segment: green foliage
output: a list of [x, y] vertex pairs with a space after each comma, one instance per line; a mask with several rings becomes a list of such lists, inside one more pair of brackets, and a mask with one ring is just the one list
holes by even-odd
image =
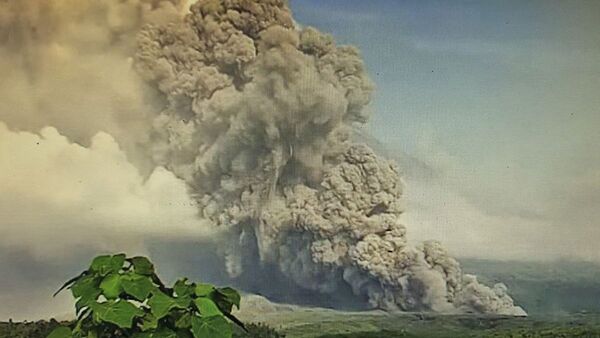
[[122, 337], [145, 338], [232, 338], [232, 321], [243, 328], [243, 324], [231, 314], [232, 308], [240, 306], [240, 294], [232, 288], [218, 288], [209, 284], [198, 284], [190, 282], [185, 278], [177, 281], [172, 288], [165, 286], [156, 274], [152, 263], [145, 257], [126, 258], [124, 254], [96, 257], [87, 270], [65, 283], [57, 293], [65, 289], [70, 289], [76, 300], [75, 304], [77, 320], [71, 327], [61, 326], [54, 329], [46, 338], [103, 338]]
[[232, 331], [231, 326], [223, 317], [219, 316], [210, 316], [208, 317], [192, 317], [191, 321], [192, 326], [192, 330], [194, 337], [206, 337], [223, 338], [232, 336]]
[[12, 322], [4, 323], [0, 322], [0, 338], [44, 338], [48, 336], [52, 331], [60, 325], [57, 321], [53, 320], [51, 321], [27, 322]]
[[[0, 322], [0, 338], [46, 338], [54, 329], [61, 324], [53, 320], [51, 321], [25, 322], [18, 322], [4, 323]], [[284, 337], [271, 328], [261, 324], [249, 324], [246, 331], [236, 326], [232, 327], [234, 328], [233, 338], [282, 338]], [[193, 336], [186, 336], [184, 335], [176, 338], [193, 338]], [[63, 325], [69, 325], [75, 323], [63, 323]]]
[[56, 329], [52, 331], [48, 338], [61, 338], [70, 337], [71, 335], [71, 330], [67, 327], [57, 327]]

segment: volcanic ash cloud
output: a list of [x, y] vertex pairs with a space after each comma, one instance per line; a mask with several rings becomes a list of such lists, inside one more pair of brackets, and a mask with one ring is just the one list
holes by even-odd
[[[164, 24], [173, 21], [180, 21], [187, 9], [183, 0], [2, 0], [0, 4], [0, 91], [0, 120], [14, 130], [36, 132], [47, 126], [57, 128], [61, 134], [76, 142], [87, 146], [95, 135], [101, 131], [111, 134], [128, 152], [129, 158], [136, 158], [136, 145], [144, 140], [153, 112], [160, 111], [160, 107], [154, 105], [144, 83], [131, 67], [131, 60], [135, 50], [136, 35], [144, 25], [149, 23]], [[148, 173], [152, 170], [145, 168]]]
[[[428, 310], [444, 312], [472, 311], [482, 313], [521, 315], [525, 312], [514, 304], [502, 283], [490, 288], [479, 283], [475, 277], [463, 274], [458, 263], [437, 242], [427, 242], [418, 247], [407, 246], [406, 227], [399, 222], [402, 211], [402, 182], [393, 164], [375, 154], [366, 144], [353, 144], [350, 138], [353, 129], [369, 120], [365, 108], [370, 101], [373, 89], [358, 51], [353, 47], [337, 46], [331, 37], [311, 28], [298, 29], [284, 0], [248, 1], [238, 0], [206, 1], [192, 4], [190, 15], [172, 24], [147, 26], [139, 35], [135, 66], [141, 76], [163, 94], [165, 109], [154, 119], [150, 147], [153, 160], [171, 170], [189, 184], [198, 203], [201, 216], [231, 234], [225, 252], [228, 272], [233, 277], [242, 276], [247, 268], [274, 268], [301, 287], [319, 294], [334, 294], [343, 286], [349, 286], [356, 297], [370, 306], [391, 310]], [[256, 250], [257, 256], [247, 255], [248, 250]]]

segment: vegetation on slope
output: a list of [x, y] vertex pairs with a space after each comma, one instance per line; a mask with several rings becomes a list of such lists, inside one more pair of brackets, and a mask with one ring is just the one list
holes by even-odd
[[[15, 323], [11, 322], [0, 323], [0, 338], [46, 338], [54, 329], [60, 325], [57, 321], [52, 320], [50, 321], [24, 322]], [[233, 338], [284, 338], [284, 336], [278, 333], [273, 329], [267, 326], [260, 324], [246, 324], [247, 332], [237, 328], [233, 330]]]
[[69, 289], [76, 301], [75, 306], [76, 321], [70, 325], [61, 325], [54, 329], [47, 338], [105, 338], [120, 337], [143, 338], [232, 338], [232, 322], [243, 328], [242, 323], [231, 313], [234, 306], [239, 309], [241, 298], [237, 291], [229, 287], [219, 288], [210, 284], [190, 282], [187, 278], [179, 278], [172, 287], [165, 285], [157, 275], [153, 264], [148, 258], [139, 256], [127, 258], [125, 254], [99, 256], [93, 259], [89, 268], [65, 283], [56, 293]]

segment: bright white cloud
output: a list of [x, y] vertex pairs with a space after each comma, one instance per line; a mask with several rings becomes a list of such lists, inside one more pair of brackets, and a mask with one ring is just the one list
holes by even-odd
[[25, 250], [35, 257], [66, 257], [78, 249], [117, 250], [143, 251], [143, 241], [154, 236], [168, 239], [201, 236], [209, 230], [198, 218], [194, 203], [187, 193], [185, 183], [163, 168], [157, 168], [146, 180], [128, 160], [112, 137], [104, 133], [98, 133], [92, 140], [89, 148], [72, 143], [54, 128], [46, 127], [38, 135], [27, 132], [13, 132], [0, 122], [0, 227], [2, 234], [0, 241], [0, 249]]

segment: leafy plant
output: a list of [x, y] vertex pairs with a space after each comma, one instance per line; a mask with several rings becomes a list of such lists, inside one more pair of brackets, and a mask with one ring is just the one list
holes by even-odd
[[232, 288], [218, 288], [209, 284], [193, 283], [184, 278], [177, 281], [172, 287], [168, 287], [159, 279], [151, 262], [145, 257], [126, 258], [124, 254], [99, 256], [94, 258], [89, 268], [65, 283], [55, 295], [65, 289], [70, 289], [76, 300], [75, 304], [77, 319], [71, 327], [61, 326], [52, 331], [47, 338], [96, 338], [111, 337], [154, 338], [232, 338], [232, 321], [244, 329], [243, 324], [231, 314], [232, 308], [240, 306], [240, 294]]
[[[0, 338], [45, 338], [57, 327], [62, 324], [54, 320], [49, 321], [23, 322], [0, 322]], [[233, 338], [284, 338], [284, 335], [278, 333], [273, 329], [261, 324], [245, 324], [247, 332], [238, 327], [234, 326]], [[70, 322], [66, 322], [62, 325], [70, 325]]]

